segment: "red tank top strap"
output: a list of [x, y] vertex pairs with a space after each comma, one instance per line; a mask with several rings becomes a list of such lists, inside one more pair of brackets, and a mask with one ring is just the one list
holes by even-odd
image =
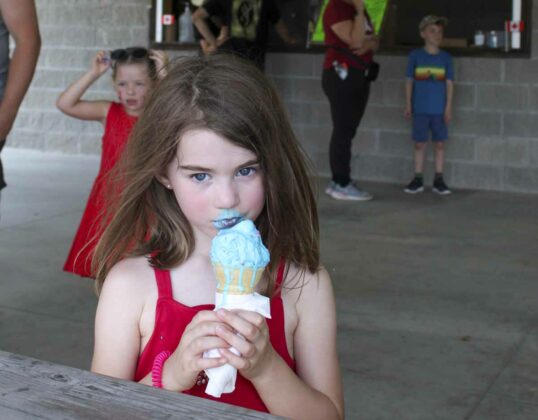
[[170, 274], [169, 270], [163, 270], [156, 268], [154, 268], [155, 275], [159, 294], [159, 298], [173, 298], [172, 290]]
[[273, 296], [280, 296], [281, 286], [283, 281], [285, 268], [285, 259], [281, 258], [280, 262], [278, 267], [276, 280], [275, 283], [275, 295]]

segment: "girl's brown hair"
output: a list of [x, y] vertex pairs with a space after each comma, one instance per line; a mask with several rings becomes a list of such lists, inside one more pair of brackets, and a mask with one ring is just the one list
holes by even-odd
[[272, 295], [277, 268], [281, 259], [298, 265], [302, 271], [316, 272], [319, 265], [319, 231], [316, 205], [307, 170], [306, 158], [293, 132], [278, 94], [270, 82], [254, 65], [232, 56], [215, 54], [207, 57], [183, 57], [170, 67], [169, 73], [152, 92], [144, 111], [135, 127], [115, 176], [122, 192], [117, 202], [109, 207], [109, 215], [105, 219], [110, 221], [96, 249], [93, 261], [98, 292], [112, 266], [125, 257], [147, 255], [151, 266], [168, 269], [179, 265], [189, 257], [194, 248], [194, 239], [191, 227], [181, 210], [172, 191], [165, 188], [156, 178], [175, 157], [183, 134], [192, 129], [208, 129], [227, 139], [234, 144], [252, 151], [258, 158], [265, 182], [266, 202], [264, 209], [255, 222], [271, 255], [271, 261], [265, 272], [266, 295]]

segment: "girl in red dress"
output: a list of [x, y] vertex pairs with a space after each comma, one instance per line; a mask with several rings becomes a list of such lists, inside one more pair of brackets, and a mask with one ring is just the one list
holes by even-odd
[[[204, 370], [228, 364], [237, 369], [235, 389], [222, 394], [218, 401], [294, 419], [340, 420], [344, 417], [342, 388], [336, 343], [336, 312], [330, 276], [320, 264], [317, 209], [304, 156], [275, 88], [255, 65], [226, 54], [212, 54], [206, 57], [182, 57], [157, 86], [131, 135], [120, 177], [124, 186], [120, 199], [109, 208], [110, 220], [95, 251], [97, 289], [100, 293], [95, 323], [95, 338], [92, 372], [214, 400], [207, 392]], [[217, 232], [215, 224], [230, 227], [243, 217], [255, 223], [271, 258], [255, 290], [270, 298], [271, 318], [267, 320], [256, 311], [214, 309], [217, 284], [210, 257], [211, 243]], [[204, 351], [219, 349], [221, 357], [204, 357]]]
[[[167, 56], [162, 52], [138, 47], [114, 50], [110, 54], [101, 50], [92, 60], [90, 69], [79, 79], [72, 84], [59, 96], [56, 105], [64, 113], [77, 119], [101, 122], [105, 129], [102, 141], [101, 164], [78, 229], [63, 269], [84, 277], [93, 277], [91, 270], [91, 261], [95, 246], [99, 240], [105, 201], [106, 179], [122, 152], [132, 129], [143, 108], [149, 93], [157, 79], [164, 76], [164, 68], [167, 62]], [[81, 98], [90, 86], [110, 68], [112, 69], [112, 78], [119, 102], [113, 102], [105, 100], [82, 100]]]

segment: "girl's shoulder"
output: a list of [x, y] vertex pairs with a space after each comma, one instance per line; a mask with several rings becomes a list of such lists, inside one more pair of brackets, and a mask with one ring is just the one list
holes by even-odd
[[294, 299], [298, 305], [305, 302], [309, 304], [315, 301], [322, 302], [328, 298], [331, 299], [333, 294], [332, 287], [332, 282], [328, 271], [321, 265], [314, 273], [303, 269], [296, 264], [290, 263], [287, 268], [285, 278], [283, 279], [282, 290], [288, 297]]
[[142, 304], [148, 296], [156, 291], [156, 283], [153, 269], [144, 255], [139, 257], [125, 258], [112, 267], [105, 280], [101, 292], [101, 296], [105, 295], [122, 299], [126, 296], [135, 304]]

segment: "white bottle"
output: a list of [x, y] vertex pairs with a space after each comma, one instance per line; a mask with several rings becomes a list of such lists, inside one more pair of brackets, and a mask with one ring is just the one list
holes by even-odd
[[483, 32], [479, 30], [477, 30], [474, 35], [474, 42], [475, 46], [484, 46], [485, 42], [485, 36]]
[[195, 43], [194, 31], [192, 21], [192, 15], [190, 10], [190, 6], [187, 1], [184, 5], [184, 11], [179, 18], [179, 43]]

